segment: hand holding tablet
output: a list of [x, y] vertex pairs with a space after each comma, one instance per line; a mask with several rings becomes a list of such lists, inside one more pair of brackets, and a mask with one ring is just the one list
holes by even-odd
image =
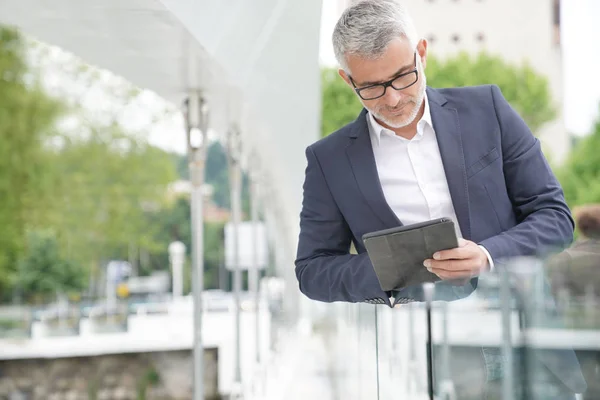
[[[447, 270], [450, 266], [447, 259], [433, 260], [436, 253], [443, 257], [456, 256], [454, 250], [460, 249], [453, 222], [447, 217], [419, 223], [365, 234], [363, 240], [382, 289], [386, 291], [397, 290], [412, 286], [441, 280], [440, 276], [436, 275], [438, 271], [443, 277], [453, 273]], [[429, 260], [433, 273], [424, 266], [425, 260]], [[455, 276], [448, 279], [456, 279]], [[446, 253], [441, 251], [451, 251]]]

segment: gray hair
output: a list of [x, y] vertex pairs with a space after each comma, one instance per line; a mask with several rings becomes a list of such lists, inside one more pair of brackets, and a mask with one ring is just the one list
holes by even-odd
[[335, 56], [339, 64], [345, 71], [349, 72], [346, 60], [346, 56], [351, 54], [370, 59], [375, 59], [381, 56], [391, 41], [397, 38], [402, 37], [408, 40], [412, 47], [416, 48], [419, 39], [411, 18], [405, 7], [396, 0], [361, 0], [345, 10], [339, 19], [333, 32], [332, 39]]

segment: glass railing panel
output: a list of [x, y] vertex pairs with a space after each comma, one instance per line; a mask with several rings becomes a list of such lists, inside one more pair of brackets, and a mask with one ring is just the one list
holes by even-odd
[[512, 264], [509, 270], [514, 281], [522, 312], [522, 349], [521, 356], [522, 372], [526, 378], [525, 397], [533, 399], [560, 399], [577, 393], [579, 398], [592, 399], [600, 398], [600, 319], [598, 315], [598, 301], [596, 293], [600, 292], [600, 287], [595, 283], [598, 278], [591, 273], [593, 268], [597, 269], [600, 265], [598, 256], [587, 253], [580, 257], [575, 253], [567, 262], [560, 256], [550, 258], [544, 262], [540, 261], [526, 263], [521, 260]]
[[[469, 283], [461, 285], [444, 282], [434, 285], [431, 294], [432, 302], [426, 302], [426, 290], [421, 290], [421, 294], [417, 301], [390, 309], [380, 308], [377, 324], [379, 387], [380, 399], [393, 399], [397, 398], [418, 399], [432, 398], [445, 400], [518, 399], [519, 386], [509, 378], [515, 376], [514, 363], [518, 360], [519, 344], [513, 339], [519, 336], [521, 313], [507, 283], [503, 293], [497, 273], [482, 275], [476, 282], [475, 288]], [[496, 397], [505, 393], [510, 397]]]
[[[476, 290], [463, 300], [431, 303], [431, 317], [433, 384], [436, 399], [528, 400], [593, 399], [600, 398], [597, 384], [599, 376], [600, 327], [594, 314], [597, 304], [593, 295], [594, 289], [587, 288], [587, 297], [575, 298], [547, 267], [548, 263], [535, 258], [521, 258], [499, 265], [494, 272], [479, 276]], [[416, 306], [427, 311], [427, 305], [422, 303]]]
[[334, 328], [331, 334], [331, 339], [326, 341], [327, 349], [329, 353], [329, 358], [327, 361], [327, 368], [328, 372], [331, 376], [332, 390], [334, 394], [341, 398], [347, 398], [358, 393], [359, 387], [359, 346], [358, 331], [357, 327], [358, 323], [358, 306], [340, 303], [331, 306], [333, 312], [328, 316], [329, 320], [334, 321]]
[[425, 325], [426, 321], [423, 309], [419, 303], [412, 303], [407, 305], [397, 306], [392, 309], [385, 307], [378, 307], [377, 335], [378, 339], [378, 366], [380, 399], [419, 399], [426, 391], [426, 378]]
[[[432, 355], [431, 360], [433, 376], [433, 392], [437, 398], [447, 400], [495, 399], [496, 389], [515, 391], [512, 382], [503, 380], [506, 363], [515, 357], [515, 350], [509, 337], [515, 336], [518, 331], [519, 321], [518, 312], [511, 306], [511, 302], [503, 302], [503, 294], [500, 289], [498, 277], [493, 274], [483, 274], [476, 282], [476, 288], [466, 288], [467, 296], [450, 301], [432, 301], [430, 308]], [[427, 315], [428, 305], [422, 307]]]
[[329, 316], [330, 320], [335, 322], [333, 336], [326, 343], [331, 358], [327, 360], [329, 373], [331, 377], [334, 398], [344, 398], [362, 400], [378, 399], [377, 388], [378, 383], [377, 373], [376, 308], [369, 304], [346, 304], [340, 303], [332, 306]]
[[359, 319], [358, 332], [359, 354], [359, 386], [356, 398], [362, 400], [378, 399], [378, 355], [377, 330], [377, 324], [378, 312], [381, 307], [368, 304], [361, 304], [358, 308]]

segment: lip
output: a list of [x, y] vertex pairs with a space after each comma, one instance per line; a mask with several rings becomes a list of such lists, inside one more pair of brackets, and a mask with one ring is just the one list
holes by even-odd
[[400, 108], [398, 108], [390, 111], [390, 114], [394, 115], [398, 115], [402, 114], [402, 113], [406, 107], [406, 105], [404, 105]]

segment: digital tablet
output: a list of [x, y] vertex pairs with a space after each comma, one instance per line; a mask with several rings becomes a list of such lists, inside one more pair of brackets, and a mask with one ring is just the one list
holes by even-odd
[[427, 259], [431, 259], [436, 251], [458, 248], [458, 240], [453, 221], [449, 218], [440, 218], [434, 220], [363, 234], [363, 241], [381, 286], [384, 291], [398, 290], [427, 282], [438, 282], [440, 278], [426, 269], [422, 263]]

